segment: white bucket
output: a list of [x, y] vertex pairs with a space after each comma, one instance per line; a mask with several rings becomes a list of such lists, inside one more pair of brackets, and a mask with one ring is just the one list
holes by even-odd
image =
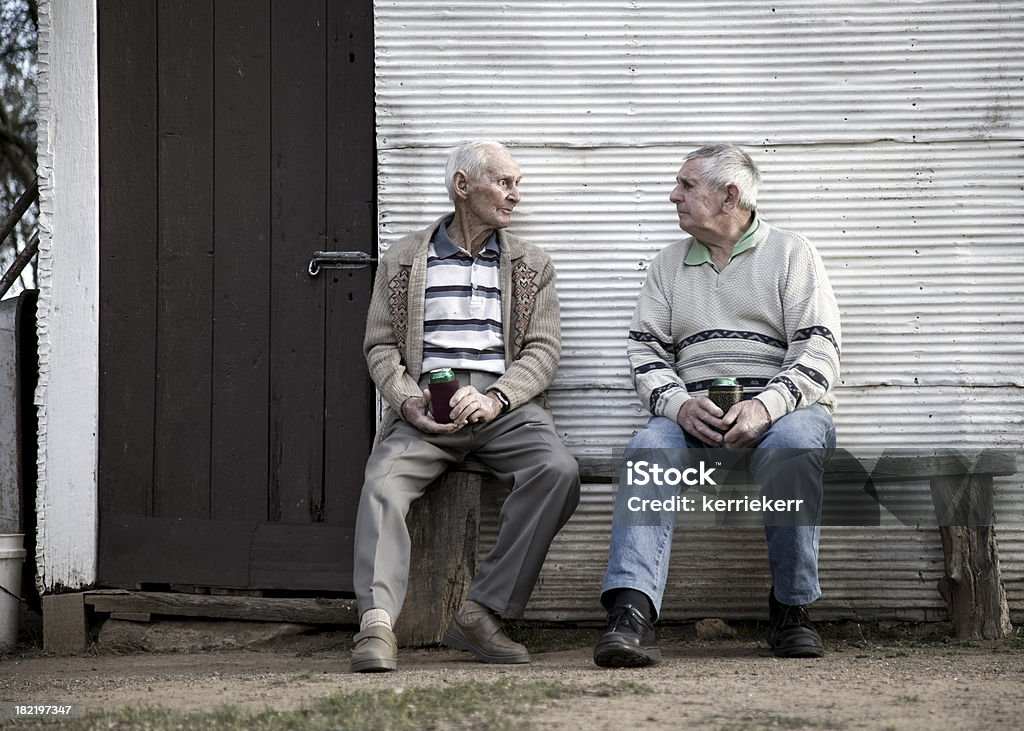
[[17, 636], [22, 570], [26, 552], [24, 548], [24, 534], [0, 534], [0, 649], [12, 647], [17, 643]]

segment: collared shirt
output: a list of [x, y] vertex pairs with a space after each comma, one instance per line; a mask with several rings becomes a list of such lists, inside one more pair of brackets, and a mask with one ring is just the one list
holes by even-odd
[[475, 258], [452, 240], [446, 230], [452, 219], [448, 217], [438, 228], [428, 248], [422, 373], [444, 367], [482, 371], [502, 375], [505, 371], [501, 294], [500, 247], [494, 232]]
[[[684, 265], [697, 266], [708, 263], [717, 271], [717, 267], [714, 263], [709, 248], [695, 238], [684, 260]], [[755, 234], [759, 226], [759, 220], [755, 212], [751, 224], [743, 235], [735, 245], [729, 260], [730, 262], [741, 253], [755, 246]]]

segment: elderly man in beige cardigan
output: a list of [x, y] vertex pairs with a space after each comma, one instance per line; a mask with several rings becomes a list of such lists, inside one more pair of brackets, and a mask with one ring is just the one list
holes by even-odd
[[[455, 211], [395, 243], [380, 259], [363, 344], [369, 372], [389, 408], [367, 464], [355, 532], [354, 585], [361, 615], [350, 667], [355, 672], [389, 671], [397, 667], [397, 645], [392, 629], [406, 595], [411, 543], [404, 519], [412, 503], [436, 477], [471, 454], [512, 489], [501, 508], [497, 541], [472, 580], [468, 598], [451, 622], [443, 640], [448, 646], [473, 653], [483, 663], [529, 663], [528, 650], [505, 635], [501, 619], [521, 617], [552, 540], [579, 504], [578, 466], [557, 435], [543, 393], [555, 376], [560, 350], [559, 308], [552, 261], [541, 249], [505, 231], [519, 200], [520, 168], [506, 148], [495, 142], [472, 142], [451, 152], [445, 178]], [[430, 370], [452, 368], [461, 386], [450, 399], [451, 422], [434, 418], [425, 386]]]

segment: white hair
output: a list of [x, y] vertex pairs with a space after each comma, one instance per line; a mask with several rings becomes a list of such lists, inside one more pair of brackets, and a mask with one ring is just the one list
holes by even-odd
[[739, 193], [739, 206], [746, 210], [755, 211], [761, 175], [759, 170], [749, 155], [738, 146], [725, 144], [717, 144], [702, 147], [688, 154], [684, 161], [703, 159], [702, 175], [708, 184], [719, 191], [730, 185], [735, 185]]
[[469, 179], [475, 179], [483, 173], [490, 159], [490, 154], [496, 150], [510, 154], [505, 146], [498, 142], [492, 141], [473, 141], [451, 150], [446, 165], [446, 185], [450, 200], [455, 201], [454, 176], [461, 169]]

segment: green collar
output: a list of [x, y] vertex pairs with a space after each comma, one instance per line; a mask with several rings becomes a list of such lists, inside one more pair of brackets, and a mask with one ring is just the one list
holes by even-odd
[[[710, 251], [706, 245], [695, 239], [684, 260], [684, 264], [694, 266], [710, 263], [714, 267]], [[730, 262], [741, 253], [755, 246], [755, 234], [759, 226], [759, 220], [755, 212], [752, 222], [744, 234], [736, 244], [730, 257]]]

